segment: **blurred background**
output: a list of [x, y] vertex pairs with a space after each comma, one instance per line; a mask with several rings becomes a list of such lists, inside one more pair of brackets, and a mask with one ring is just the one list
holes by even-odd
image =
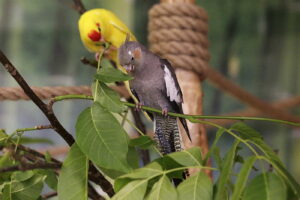
[[[198, 4], [205, 8], [209, 16], [209, 34], [211, 58], [211, 65], [246, 90], [266, 101], [273, 102], [298, 95], [300, 91], [300, 66], [299, 62], [300, 48], [300, 0], [254, 0], [250, 1], [228, 0], [197, 0]], [[18, 69], [31, 86], [59, 86], [90, 85], [96, 69], [83, 65], [80, 61], [82, 55], [93, 59], [94, 55], [85, 50], [80, 40], [77, 25], [79, 15], [72, 7], [72, 0], [53, 0], [49, 1], [33, 0], [0, 0], [0, 48], [8, 57]], [[259, 122], [251, 122], [250, 125], [260, 131], [269, 145], [276, 149], [288, 168], [298, 181], [300, 180], [300, 130], [283, 125]], [[87, 9], [102, 7], [111, 10], [128, 25], [141, 43], [147, 45], [147, 12], [157, 0], [82, 0]], [[11, 133], [16, 129], [48, 124], [47, 120], [33, 103], [28, 101], [1, 101], [0, 106], [0, 127]], [[229, 113], [246, 108], [246, 106], [225, 93], [215, 88], [210, 84], [204, 81], [204, 114], [209, 115], [217, 115]], [[85, 101], [66, 101], [55, 104], [55, 112], [67, 130], [74, 133], [74, 127], [78, 114], [90, 104]], [[58, 149], [66, 144], [51, 130], [26, 133], [27, 136], [51, 139]], [[0, 66], [0, 87], [8, 87], [17, 86], [16, 82]], [[225, 149], [231, 144], [231, 138], [226, 136], [221, 147]], [[215, 130], [208, 130], [208, 137], [211, 142], [214, 137]], [[289, 110], [295, 114], [300, 114], [299, 106]], [[45, 149], [54, 145], [34, 145], [38, 148]]]

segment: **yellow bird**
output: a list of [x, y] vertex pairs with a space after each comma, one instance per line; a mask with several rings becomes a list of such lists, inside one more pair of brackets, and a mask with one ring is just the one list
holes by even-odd
[[115, 14], [108, 10], [104, 9], [94, 9], [87, 11], [81, 15], [78, 25], [81, 39], [84, 45], [89, 51], [97, 53], [101, 52], [103, 49], [103, 43], [106, 42], [111, 44], [111, 47], [106, 55], [108, 54], [108, 58], [112, 60], [117, 64], [118, 68], [122, 69], [118, 63], [117, 54], [117, 50], [124, 42], [128, 33], [130, 36], [130, 41], [135, 41], [136, 39], [129, 29]]

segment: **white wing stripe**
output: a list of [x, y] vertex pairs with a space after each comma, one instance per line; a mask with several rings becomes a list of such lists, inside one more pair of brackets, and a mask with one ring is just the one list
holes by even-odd
[[166, 65], [164, 65], [164, 70], [165, 74], [164, 75], [165, 84], [166, 84], [167, 95], [170, 99], [170, 101], [174, 101], [178, 103], [181, 103], [181, 100], [180, 93], [176, 87], [175, 82], [170, 71]]

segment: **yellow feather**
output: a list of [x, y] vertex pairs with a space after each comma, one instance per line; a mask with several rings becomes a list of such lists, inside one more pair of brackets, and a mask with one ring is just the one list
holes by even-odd
[[80, 36], [82, 41], [84, 45], [89, 51], [93, 52], [97, 52], [101, 51], [103, 47], [99, 46], [99, 42], [96, 42], [87, 37], [91, 30], [98, 30], [97, 24], [100, 24], [101, 32], [102, 36], [104, 37], [105, 41], [111, 43], [114, 47], [119, 48], [124, 42], [126, 38], [127, 33], [131, 35], [130, 40], [135, 41], [136, 39], [127, 26], [112, 12], [105, 9], [93, 9], [86, 12], [80, 17], [78, 25], [79, 25]]
[[[91, 40], [88, 35], [92, 30], [99, 31], [98, 24], [100, 25], [101, 34], [106, 42], [110, 43], [116, 50], [110, 51], [110, 58], [116, 63], [118, 68], [122, 71], [126, 73], [125, 69], [119, 65], [118, 59], [118, 55], [117, 50], [125, 41], [127, 34], [130, 34], [130, 41], [136, 41], [135, 37], [129, 29], [115, 14], [108, 10], [104, 9], [92, 9], [82, 14], [78, 22], [78, 25], [81, 39], [85, 47], [91, 52], [100, 52], [103, 50], [103, 46], [100, 45], [100, 42]], [[126, 87], [136, 103], [137, 100], [132, 94], [129, 88], [129, 84], [127, 80], [125, 83]], [[149, 119], [148, 115], [146, 115]]]

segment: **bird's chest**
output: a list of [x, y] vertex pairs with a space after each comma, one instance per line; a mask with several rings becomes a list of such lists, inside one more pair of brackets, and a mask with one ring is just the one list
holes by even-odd
[[134, 90], [135, 90], [137, 94], [139, 99], [146, 105], [148, 106], [157, 107], [158, 103], [159, 100], [162, 94], [163, 87], [160, 82], [160, 80], [154, 78], [150, 79], [144, 79], [134, 79], [130, 81], [130, 87]]

